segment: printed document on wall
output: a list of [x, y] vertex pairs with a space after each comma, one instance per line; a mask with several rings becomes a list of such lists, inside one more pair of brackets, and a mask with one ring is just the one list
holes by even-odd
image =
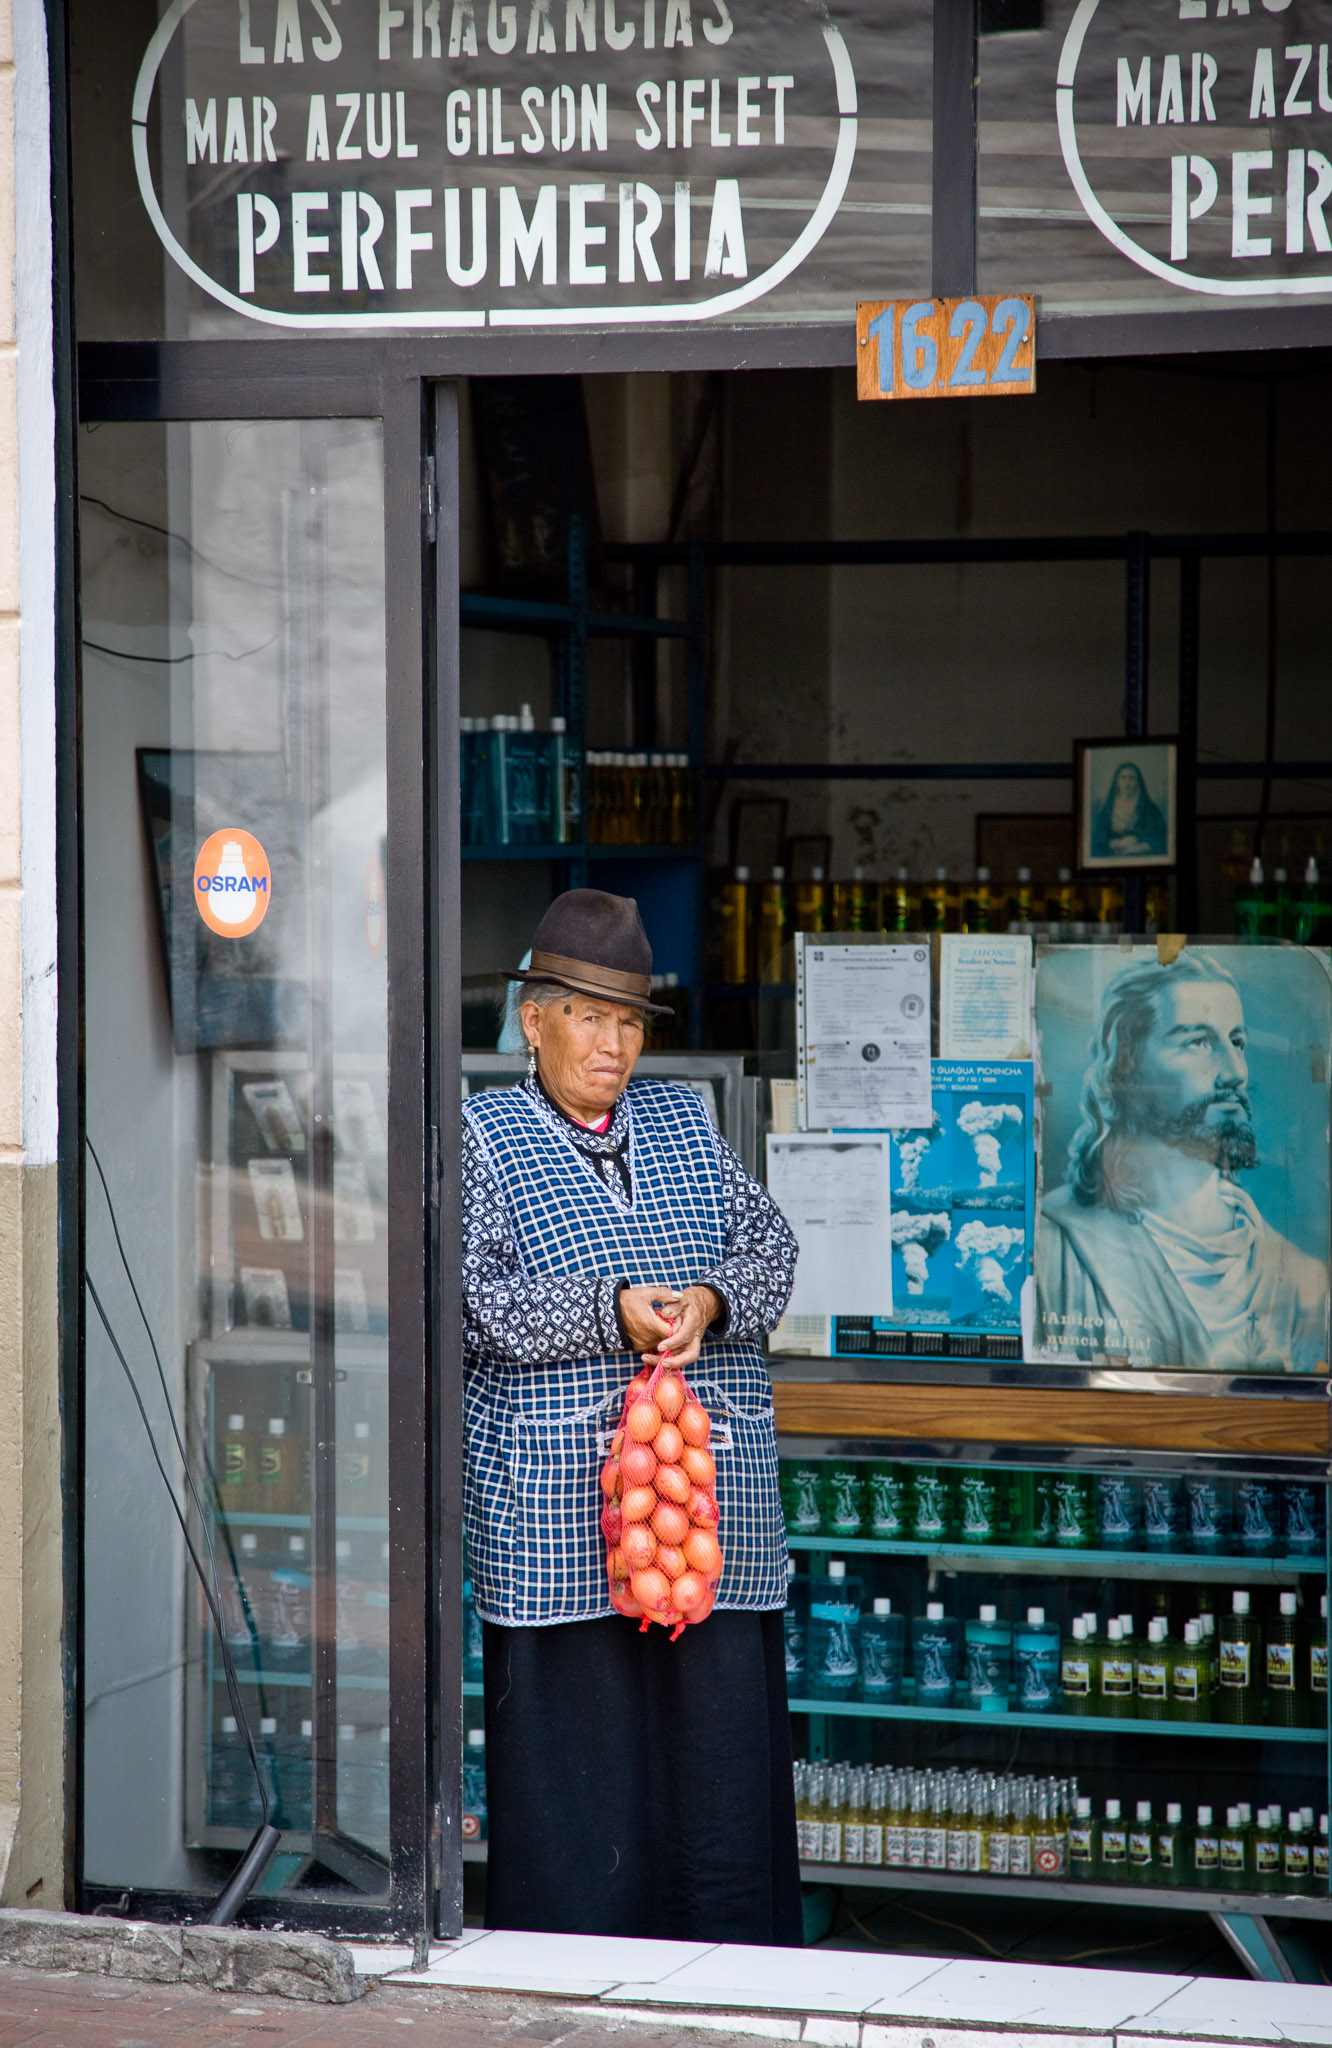
[[928, 946], [920, 943], [888, 944], [802, 934], [796, 939], [798, 1059], [801, 1123], [805, 1129], [867, 1130], [912, 1127], [929, 1121], [931, 1100], [930, 1053], [930, 987]]
[[883, 1133], [770, 1133], [767, 1139], [767, 1185], [798, 1239], [800, 1252], [788, 1315], [828, 1316], [834, 1314], [889, 1315], [892, 1309], [892, 1252], [889, 1139]]
[[1028, 1059], [1031, 1054], [1031, 940], [1023, 935], [977, 934], [946, 934], [941, 936], [940, 1013], [940, 1056], [945, 1059], [987, 1061]]

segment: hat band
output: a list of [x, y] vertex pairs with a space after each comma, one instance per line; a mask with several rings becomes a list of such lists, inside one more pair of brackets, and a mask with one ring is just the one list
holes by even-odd
[[591, 981], [606, 989], [608, 994], [620, 994], [627, 998], [640, 1001], [649, 997], [651, 990], [651, 975], [630, 973], [577, 959], [533, 949], [528, 972], [534, 979], [546, 975], [585, 982]]

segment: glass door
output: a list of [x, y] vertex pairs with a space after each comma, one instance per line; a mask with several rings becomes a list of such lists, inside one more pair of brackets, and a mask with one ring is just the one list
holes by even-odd
[[[82, 1854], [83, 1897], [148, 1912], [215, 1896], [265, 1817], [281, 1832], [246, 1914], [349, 1929], [421, 1921], [425, 1879], [424, 1718], [393, 1700], [426, 1694], [425, 1382], [393, 1304], [422, 1291], [423, 1074], [390, 1070], [391, 994], [410, 1006], [424, 928], [405, 903], [390, 947], [388, 882], [421, 796], [390, 813], [384, 428], [378, 420], [270, 419], [88, 425], [80, 435], [87, 1181]], [[390, 1512], [390, 1468], [421, 1478]], [[420, 653], [403, 665], [420, 730]], [[391, 1402], [390, 1353], [403, 1394]]]

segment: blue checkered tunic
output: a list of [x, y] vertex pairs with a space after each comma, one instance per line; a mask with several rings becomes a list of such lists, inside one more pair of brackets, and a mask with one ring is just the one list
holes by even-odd
[[632, 1202], [581, 1155], [563, 1121], [533, 1084], [484, 1092], [464, 1104], [464, 1500], [475, 1600], [484, 1619], [513, 1626], [547, 1625], [610, 1616], [602, 1535], [599, 1434], [613, 1431], [638, 1360], [621, 1346], [614, 1301], [619, 1285], [713, 1286], [726, 1306], [687, 1377], [715, 1422], [729, 1425], [731, 1444], [714, 1444], [724, 1568], [716, 1606], [769, 1611], [785, 1604], [788, 1566], [779, 1497], [771, 1384], [758, 1337], [777, 1323], [791, 1292], [797, 1247], [784, 1218], [718, 1135], [698, 1095], [670, 1083], [636, 1082], [618, 1099], [606, 1139], [628, 1138]]

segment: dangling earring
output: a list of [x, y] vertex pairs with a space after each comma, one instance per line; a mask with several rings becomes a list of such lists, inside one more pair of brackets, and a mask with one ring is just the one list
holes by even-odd
[[535, 1044], [528, 1040], [528, 1054], [527, 1081], [535, 1080], [537, 1069], [537, 1054]]

